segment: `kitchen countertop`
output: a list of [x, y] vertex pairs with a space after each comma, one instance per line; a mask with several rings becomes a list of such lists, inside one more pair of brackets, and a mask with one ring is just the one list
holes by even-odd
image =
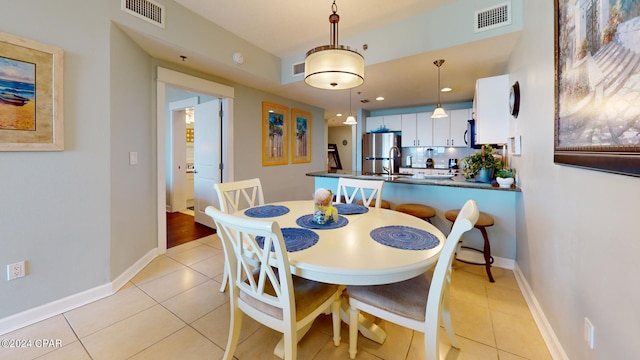
[[[461, 174], [455, 174], [452, 178], [442, 179], [421, 179], [412, 177], [410, 174], [378, 175], [366, 175], [358, 171], [338, 173], [332, 173], [323, 171], [311, 172], [306, 174], [307, 176], [318, 177], [334, 177], [336, 178], [343, 177], [365, 179], [378, 179], [393, 183], [404, 184], [442, 186], [491, 190], [517, 192], [521, 192], [521, 189], [517, 187], [503, 188], [498, 187], [498, 185], [475, 182], [466, 180]], [[435, 169], [446, 172], [449, 170], [443, 169]]]

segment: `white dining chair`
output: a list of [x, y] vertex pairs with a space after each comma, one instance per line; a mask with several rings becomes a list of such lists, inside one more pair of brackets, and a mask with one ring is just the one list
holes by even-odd
[[438, 329], [441, 318], [452, 347], [459, 348], [455, 336], [449, 310], [449, 290], [451, 279], [451, 266], [459, 240], [462, 234], [472, 229], [479, 216], [479, 212], [475, 201], [469, 199], [463, 207], [454, 223], [451, 231], [444, 244], [435, 268], [417, 277], [401, 282], [383, 285], [371, 286], [347, 286], [347, 292], [349, 296], [349, 351], [351, 359], [355, 359], [357, 352], [358, 322], [359, 312], [363, 311], [369, 314], [416, 331], [424, 333], [424, 343], [426, 359], [433, 360], [439, 359], [438, 338]]
[[[299, 336], [307, 331], [316, 317], [330, 309], [333, 319], [333, 339], [336, 346], [340, 343], [340, 314], [341, 294], [345, 287], [317, 282], [292, 275], [282, 232], [277, 222], [242, 218], [222, 212], [211, 205], [205, 209], [206, 214], [213, 218], [223, 245], [224, 252], [229, 269], [231, 318], [228, 341], [223, 359], [232, 360], [240, 335], [243, 313], [266, 326], [283, 333], [284, 350], [282, 355], [284, 359], [296, 359]], [[247, 243], [254, 249], [251, 254], [246, 254], [245, 247]], [[262, 237], [263, 247], [258, 246], [257, 237]]]
[[354, 200], [361, 200], [364, 206], [369, 206], [373, 201], [376, 208], [380, 208], [382, 204], [382, 193], [384, 185], [384, 180], [366, 180], [340, 177], [338, 180], [338, 184], [335, 203], [345, 203], [350, 204], [354, 202]]
[[[225, 213], [232, 213], [247, 208], [259, 205], [264, 205], [264, 197], [260, 179], [254, 178], [252, 179], [222, 183], [215, 183], [214, 187], [218, 196], [221, 211]], [[219, 292], [224, 292], [228, 283], [228, 271], [225, 264], [222, 284]]]

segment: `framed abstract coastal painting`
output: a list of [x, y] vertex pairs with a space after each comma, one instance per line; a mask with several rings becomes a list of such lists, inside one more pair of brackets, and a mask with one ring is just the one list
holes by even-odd
[[0, 151], [59, 151], [64, 150], [63, 102], [63, 50], [49, 45], [0, 32]]
[[555, 110], [554, 163], [613, 173], [640, 177], [640, 43], [637, 36], [640, 31], [640, 6], [637, 1], [591, 1], [555, 0]]
[[311, 162], [312, 158], [312, 114], [309, 112], [297, 109], [292, 109], [292, 124], [291, 128], [292, 140], [291, 144], [292, 156], [292, 163], [306, 163]]
[[263, 101], [262, 106], [262, 165], [265, 166], [288, 164], [288, 107]]

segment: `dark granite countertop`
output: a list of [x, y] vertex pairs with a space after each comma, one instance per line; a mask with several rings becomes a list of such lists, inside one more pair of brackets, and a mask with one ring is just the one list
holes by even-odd
[[521, 192], [521, 189], [517, 187], [501, 188], [496, 184], [491, 184], [475, 182], [467, 180], [461, 175], [455, 175], [450, 178], [443, 178], [433, 179], [425, 178], [421, 179], [412, 177], [410, 174], [378, 175], [367, 175], [357, 171], [338, 173], [332, 173], [325, 171], [311, 172], [306, 174], [307, 176], [318, 177], [336, 177], [334, 178], [344, 177], [364, 179], [377, 179], [392, 183], [417, 185], [444, 186], [466, 188], [470, 188], [502, 191]]

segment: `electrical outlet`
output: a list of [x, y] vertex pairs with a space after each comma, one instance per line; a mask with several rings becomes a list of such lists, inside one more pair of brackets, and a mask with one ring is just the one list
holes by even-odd
[[593, 325], [590, 320], [586, 317], [584, 319], [584, 337], [585, 341], [589, 344], [590, 349], [594, 350], [595, 333], [595, 329]]
[[18, 278], [25, 276], [25, 261], [21, 261], [19, 262], [7, 265], [7, 278], [9, 281]]

